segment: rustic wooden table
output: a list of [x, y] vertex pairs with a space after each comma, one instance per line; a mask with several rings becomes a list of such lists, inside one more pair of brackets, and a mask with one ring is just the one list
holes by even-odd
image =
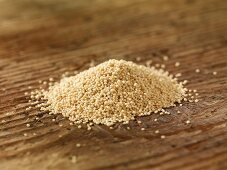
[[[227, 41], [227, 1], [223, 0], [127, 0], [76, 0], [32, 0], [0, 0], [0, 23], [0, 170], [25, 170], [29, 169], [36, 170], [48, 169], [55, 170], [70, 170], [139, 169], [171, 169], [175, 170], [214, 169], [222, 170], [227, 169]], [[182, 79], [189, 80], [188, 88], [197, 89], [200, 94], [198, 103], [184, 103], [183, 107], [170, 108], [171, 115], [160, 117], [156, 114], [141, 118], [142, 124], [130, 123], [131, 130], [127, 130], [125, 125], [116, 125], [113, 130], [103, 126], [94, 126], [92, 132], [69, 125], [69, 122], [58, 115], [55, 122], [52, 121], [53, 116], [42, 113], [35, 109], [28, 111], [24, 110], [28, 105], [24, 92], [28, 91], [28, 85], [33, 89], [39, 86], [38, 80], [47, 80], [50, 76], [58, 79], [63, 72], [86, 69], [91, 61], [99, 63], [110, 58], [121, 58], [134, 61], [136, 57], [141, 56], [140, 64], [151, 58], [156, 63], [163, 63], [162, 58], [166, 54], [170, 59], [165, 62], [167, 69], [172, 73], [183, 73]], [[178, 67], [174, 66], [175, 61], [182, 64]], [[185, 120], [190, 120], [192, 124], [185, 124]], [[141, 126], [146, 127], [146, 131], [141, 131]], [[159, 138], [162, 134], [166, 135], [165, 139]], [[160, 134], [153, 133], [158, 129], [160, 130]], [[159, 118], [158, 122], [153, 122], [154, 118]], [[194, 73], [199, 68], [201, 73]], [[59, 121], [64, 126], [59, 128]], [[82, 147], [75, 147], [79, 142]], [[76, 155], [76, 162], [71, 161]], [[32, 127], [26, 127], [27, 122]], [[217, 71], [217, 75], [212, 74]], [[38, 116], [39, 120], [34, 119]]]

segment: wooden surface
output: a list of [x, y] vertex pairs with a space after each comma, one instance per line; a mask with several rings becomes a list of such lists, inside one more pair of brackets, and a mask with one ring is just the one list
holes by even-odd
[[[112, 0], [61, 0], [0, 0], [0, 23], [0, 170], [24, 170], [28, 169], [37, 170], [47, 169], [56, 170], [78, 170], [148, 169], [199, 170], [203, 169], [222, 170], [227, 169], [227, 54], [227, 1], [223, 0]], [[127, 130], [125, 125], [116, 125], [114, 131], [104, 126], [94, 126], [92, 132], [70, 126], [68, 120], [63, 120], [60, 115], [56, 117], [56, 122], [52, 121], [53, 117], [34, 109], [30, 111], [24, 111], [28, 105], [24, 92], [28, 91], [28, 85], [33, 89], [39, 86], [38, 80], [46, 80], [50, 77], [60, 78], [60, 75], [66, 71], [82, 70], [87, 68], [91, 60], [99, 63], [110, 58], [121, 58], [134, 61], [138, 55], [142, 58], [141, 64], [150, 58], [156, 63], [163, 63], [162, 55], [168, 55], [171, 59], [165, 63], [167, 68], [171, 73], [183, 73], [182, 79], [189, 80], [188, 88], [197, 89], [200, 94], [198, 103], [184, 103], [183, 107], [170, 108], [171, 115], [161, 117], [156, 114], [147, 117], [139, 118], [143, 122], [140, 126], [134, 122], [130, 123], [131, 130]], [[77, 162], [72, 164], [71, 157], [77, 156]], [[174, 67], [174, 62], [181, 62], [180, 67]], [[194, 73], [197, 68], [201, 69], [201, 73]], [[156, 129], [160, 129], [160, 134], [153, 133]], [[162, 134], [166, 135], [166, 139], [159, 139]], [[191, 124], [185, 125], [185, 120], [190, 120]], [[212, 71], [217, 71], [217, 75], [213, 76]], [[83, 145], [80, 147], [76, 147], [77, 142]], [[146, 131], [140, 131], [141, 127], [145, 127]], [[27, 123], [31, 123], [31, 127], [26, 127]], [[37, 115], [41, 120], [34, 120]], [[156, 122], [152, 121], [156, 118], [160, 119]], [[59, 122], [64, 127], [59, 127]], [[178, 109], [182, 113], [177, 113]]]

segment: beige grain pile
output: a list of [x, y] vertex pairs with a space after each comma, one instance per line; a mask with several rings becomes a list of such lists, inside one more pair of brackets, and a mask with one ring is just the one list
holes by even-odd
[[176, 102], [180, 103], [182, 99], [186, 96], [187, 89], [183, 87], [182, 83], [178, 83], [169, 73], [162, 70], [158, 70], [152, 67], [147, 67], [123, 60], [110, 60], [95, 67], [93, 67], [74, 76], [64, 78], [60, 80], [60, 82], [56, 83], [47, 90], [42, 90], [36, 93], [36, 98], [42, 98], [43, 104], [40, 104], [41, 110], [48, 111], [53, 114], [57, 114], [61, 113], [64, 117], [68, 117], [70, 121], [77, 123], [85, 123], [92, 122], [96, 124], [103, 124], [110, 126], [117, 122], [128, 123], [128, 121], [132, 120], [137, 116], [149, 115], [153, 112], [156, 112], [168, 107], [174, 106]]

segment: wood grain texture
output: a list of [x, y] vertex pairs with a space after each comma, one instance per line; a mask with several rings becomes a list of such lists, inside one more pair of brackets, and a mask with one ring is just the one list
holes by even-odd
[[[26, 169], [39, 170], [43, 169], [58, 170], [64, 169], [73, 170], [141, 169], [148, 169], [199, 170], [203, 169], [222, 170], [227, 169], [227, 37], [227, 1], [223, 0], [160, 0], [156, 1], [146, 0], [77, 0], [32, 0], [0, 0], [0, 23], [0, 170]], [[189, 80], [188, 88], [197, 89], [200, 94], [198, 103], [186, 103], [181, 107], [170, 108], [171, 115], [161, 117], [156, 114], [146, 117], [139, 118], [144, 122], [140, 125], [134, 122], [130, 122], [131, 130], [127, 130], [126, 125], [116, 125], [113, 131], [104, 126], [94, 126], [92, 132], [70, 126], [68, 121], [57, 115], [56, 122], [52, 121], [53, 117], [36, 109], [26, 111], [27, 99], [24, 95], [30, 85], [34, 89], [39, 87], [38, 80], [47, 80], [50, 76], [58, 80], [63, 72], [87, 69], [91, 60], [99, 63], [110, 58], [124, 59], [135, 61], [136, 57], [141, 56], [140, 64], [151, 58], [155, 63], [163, 63], [162, 55], [168, 55], [171, 59], [165, 62], [167, 69], [172, 73], [183, 73], [182, 79]], [[70, 159], [73, 155], [77, 156], [77, 162], [73, 164]], [[181, 62], [180, 67], [174, 67], [174, 62]], [[194, 73], [197, 68], [201, 69], [201, 73]], [[160, 134], [153, 133], [156, 129], [160, 129]], [[159, 139], [162, 134], [166, 135], [166, 139]], [[191, 124], [185, 125], [185, 120], [190, 120]], [[212, 75], [213, 70], [218, 72], [217, 76]], [[80, 147], [76, 147], [77, 142], [83, 145]], [[146, 131], [140, 131], [141, 127], [145, 127]], [[26, 127], [27, 123], [31, 123], [31, 127]], [[154, 122], [155, 117], [160, 120]], [[41, 118], [37, 121], [35, 117]], [[182, 113], [177, 113], [178, 109]], [[63, 127], [58, 126], [63, 123]]]

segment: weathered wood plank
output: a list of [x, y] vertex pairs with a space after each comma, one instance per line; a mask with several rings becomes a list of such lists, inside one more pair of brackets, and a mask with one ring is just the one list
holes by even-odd
[[[139, 0], [84, 1], [36, 0], [32, 1], [24, 0], [2, 0], [0, 14], [0, 169], [8, 170], [15, 169], [133, 169], [221, 169], [227, 169], [227, 59], [226, 55], [227, 46], [227, 2], [220, 0], [194, 1], [184, 0], [161, 1]], [[70, 126], [68, 121], [63, 119], [60, 115], [55, 116], [56, 122], [52, 121], [53, 116], [41, 112], [35, 109], [24, 111], [28, 105], [24, 92], [28, 91], [28, 85], [33, 89], [39, 86], [38, 80], [47, 80], [50, 76], [59, 79], [62, 73], [66, 71], [82, 70], [87, 69], [91, 60], [99, 63], [110, 58], [121, 58], [134, 61], [136, 57], [141, 56], [141, 64], [150, 58], [156, 63], [162, 63], [162, 55], [168, 55], [171, 59], [165, 62], [167, 69], [172, 73], [183, 73], [182, 79], [186, 79], [190, 82], [186, 87], [199, 90], [200, 103], [185, 103], [182, 107], [170, 108], [171, 115], [161, 117], [155, 114], [147, 117], [139, 118], [143, 122], [140, 126], [134, 122], [130, 123], [131, 130], [127, 130], [125, 125], [116, 125], [114, 130], [101, 126], [94, 126], [92, 132]], [[77, 155], [77, 163], [73, 164], [70, 159], [72, 155]], [[179, 68], [173, 66], [178, 60], [181, 64]], [[187, 119], [191, 120], [191, 125], [184, 124]], [[160, 139], [161, 134], [166, 134], [166, 139]], [[197, 68], [201, 69], [201, 73], [194, 73]], [[157, 129], [161, 130], [159, 135], [154, 133]], [[76, 143], [82, 143], [82, 147], [76, 147]], [[146, 127], [146, 131], [141, 131], [141, 126]], [[212, 74], [215, 70], [219, 74], [215, 76]], [[154, 118], [159, 118], [159, 122], [154, 122]], [[27, 123], [31, 123], [31, 127], [26, 127]], [[37, 115], [41, 120], [36, 120]], [[64, 126], [59, 128], [59, 123]], [[180, 115], [177, 110], [181, 111]]]

